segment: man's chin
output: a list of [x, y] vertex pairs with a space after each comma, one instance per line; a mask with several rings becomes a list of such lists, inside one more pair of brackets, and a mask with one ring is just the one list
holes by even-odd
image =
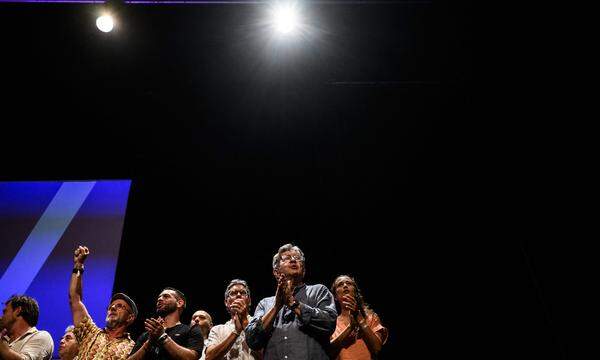
[[117, 324], [117, 321], [113, 319], [107, 318], [106, 321], [106, 328], [111, 329], [115, 328]]

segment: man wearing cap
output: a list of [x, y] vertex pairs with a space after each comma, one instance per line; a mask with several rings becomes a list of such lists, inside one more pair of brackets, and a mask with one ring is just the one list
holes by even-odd
[[186, 300], [184, 295], [181, 291], [167, 286], [159, 295], [157, 299], [156, 308], [157, 318], [146, 319], [145, 324], [146, 331], [138, 338], [128, 360], [169, 360], [173, 359], [182, 360], [197, 360], [202, 352], [204, 347], [202, 333], [198, 326], [191, 327], [180, 322], [180, 316], [186, 306]]
[[127, 327], [133, 323], [139, 311], [133, 300], [123, 293], [114, 294], [107, 309], [106, 326], [103, 330], [94, 323], [82, 301], [82, 275], [84, 271], [84, 262], [89, 254], [89, 248], [80, 245], [74, 252], [74, 267], [70, 282], [69, 293], [70, 305], [73, 317], [74, 330], [79, 346], [78, 360], [117, 360], [126, 359], [135, 344], [126, 331]]

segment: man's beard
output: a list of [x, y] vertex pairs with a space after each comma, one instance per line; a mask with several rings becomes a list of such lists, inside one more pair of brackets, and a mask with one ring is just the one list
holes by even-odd
[[110, 318], [108, 315], [105, 321], [106, 323], [106, 328], [110, 329], [114, 329], [115, 328], [119, 325], [125, 322], [123, 321], [121, 321], [118, 317], [116, 318]]
[[175, 304], [166, 304], [161, 308], [156, 310], [157, 315], [164, 318], [166, 316], [172, 313], [177, 310], [177, 305]]

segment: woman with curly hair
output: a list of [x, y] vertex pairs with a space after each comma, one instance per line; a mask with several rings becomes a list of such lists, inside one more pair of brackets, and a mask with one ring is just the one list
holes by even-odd
[[338, 309], [338, 313], [336, 329], [331, 338], [331, 357], [340, 360], [352, 359], [353, 360], [368, 360], [375, 359], [382, 346], [387, 341], [388, 332], [386, 328], [382, 326], [379, 318], [376, 313], [369, 308], [363, 301], [361, 293], [354, 279], [347, 275], [340, 275], [334, 280], [331, 291], [334, 295]]

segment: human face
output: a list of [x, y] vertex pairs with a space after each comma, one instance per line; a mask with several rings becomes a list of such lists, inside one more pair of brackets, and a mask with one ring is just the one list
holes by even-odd
[[175, 291], [171, 290], [164, 290], [159, 296], [157, 300], [156, 307], [156, 311], [159, 315], [163, 317], [172, 313], [177, 310], [178, 306], [183, 306], [183, 300], [178, 300], [177, 296]]
[[17, 307], [17, 309], [13, 309], [12, 304], [6, 301], [3, 311], [2, 317], [0, 317], [0, 330], [5, 329], [10, 330], [13, 324], [15, 323], [20, 307]]
[[298, 251], [293, 250], [289, 250], [282, 253], [279, 262], [279, 266], [276, 272], [283, 275], [287, 278], [303, 278], [304, 274], [304, 263]]
[[237, 284], [232, 286], [229, 290], [227, 298], [225, 300], [225, 304], [228, 310], [229, 309], [230, 309], [231, 304], [237, 299], [243, 299], [245, 302], [247, 307], [248, 306], [250, 302], [250, 298], [248, 294], [247, 290], [245, 286], [241, 284]]
[[335, 296], [337, 300], [341, 302], [342, 297], [345, 295], [349, 295], [356, 298], [356, 285], [354, 281], [350, 277], [346, 276], [341, 276], [336, 279], [334, 284]]
[[78, 343], [73, 332], [69, 331], [64, 334], [60, 342], [59, 348], [58, 352], [61, 359], [73, 359], [78, 352]]
[[128, 321], [133, 321], [133, 319], [129, 317], [133, 317], [133, 313], [129, 305], [124, 300], [120, 299], [115, 299], [109, 306], [107, 310], [106, 325], [107, 328], [112, 329], [122, 325], [127, 325]]
[[210, 315], [207, 312], [200, 310], [198, 311], [197, 311], [193, 314], [190, 326], [197, 324], [202, 327], [210, 327], [211, 321]]

